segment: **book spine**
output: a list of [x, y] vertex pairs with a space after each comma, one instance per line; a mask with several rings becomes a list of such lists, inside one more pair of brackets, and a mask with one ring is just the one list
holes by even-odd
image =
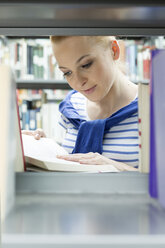
[[153, 74], [153, 59], [155, 51], [152, 52], [151, 67], [151, 75], [150, 92], [150, 166], [149, 183], [149, 190], [150, 196], [154, 198], [158, 198], [157, 178], [156, 158], [156, 153], [155, 136], [155, 129], [154, 120], [155, 116], [154, 111], [154, 94], [153, 96], [154, 91]]
[[32, 130], [36, 130], [37, 126], [36, 119], [36, 110], [35, 109], [31, 109], [30, 111], [29, 109], [29, 129]]
[[[155, 196], [157, 196], [160, 203], [164, 208], [165, 206], [165, 193], [164, 188], [165, 184], [164, 183], [165, 175], [164, 158], [165, 136], [164, 128], [165, 126], [165, 106], [164, 102], [165, 90], [165, 86], [164, 82], [165, 74], [164, 66], [165, 62], [165, 50], [159, 50], [161, 49], [152, 52], [152, 109], [153, 113], [152, 118], [153, 118], [151, 123], [152, 125], [152, 129], [153, 133], [152, 134], [153, 137], [151, 145], [152, 152], [153, 152], [152, 156], [153, 162], [151, 159], [151, 163], [150, 188], [151, 192]], [[157, 192], [155, 192], [155, 187], [157, 190]]]
[[149, 173], [149, 125], [150, 112], [149, 103], [149, 84], [145, 83], [140, 83], [138, 87], [139, 92], [138, 97], [138, 106], [139, 112], [138, 110], [139, 116], [139, 168], [140, 172], [147, 173]]
[[[25, 159], [24, 154], [23, 144], [22, 139], [21, 128], [20, 113], [19, 102], [19, 98], [18, 89], [16, 92], [16, 110], [17, 118], [16, 122], [17, 120], [16, 126], [17, 124], [17, 134], [18, 140], [17, 149], [18, 149], [22, 150], [16, 153], [20, 155], [19, 158], [17, 155], [17, 160], [20, 160], [18, 161], [17, 161], [17, 165], [15, 170], [18, 171], [26, 171]], [[17, 170], [18, 165], [19, 165], [19, 169]]]
[[141, 133], [142, 129], [141, 125], [142, 111], [142, 83], [139, 83], [138, 86], [138, 121], [139, 137], [139, 171], [141, 172], [143, 171], [142, 166], [142, 144]]

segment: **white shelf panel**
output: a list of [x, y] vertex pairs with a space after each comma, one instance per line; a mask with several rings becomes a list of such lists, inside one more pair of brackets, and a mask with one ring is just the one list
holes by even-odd
[[62, 194], [18, 194], [16, 198], [16, 203], [15, 207], [7, 219], [2, 234], [2, 240], [3, 248], [33, 248], [39, 247], [44, 248], [57, 247], [55, 248], [88, 247], [95, 247], [100, 248], [104, 247], [123, 248], [161, 248], [165, 247], [165, 213], [161, 208], [157, 202], [145, 194], [140, 195], [136, 194], [132, 195], [128, 194], [123, 195], [117, 194], [116, 195], [110, 194]]
[[84, 173], [50, 172], [26, 172], [24, 173], [16, 173], [16, 191], [19, 193], [57, 193], [61, 194], [66, 193], [76, 193], [109, 194], [148, 194], [148, 174], [141, 173], [137, 172], [131, 172], [109, 173]]

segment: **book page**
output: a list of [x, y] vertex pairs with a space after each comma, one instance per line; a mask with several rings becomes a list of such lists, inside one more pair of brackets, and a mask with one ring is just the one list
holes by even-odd
[[54, 140], [47, 138], [42, 138], [38, 140], [35, 139], [34, 136], [33, 136], [22, 134], [23, 145], [24, 151], [25, 156], [47, 161], [53, 161], [57, 160], [56, 155], [64, 155], [68, 154], [68, 152], [54, 141]]
[[74, 162], [56, 158], [56, 154], [61, 155], [68, 154], [68, 152], [54, 141], [54, 140], [47, 138], [41, 138], [40, 140], [36, 140], [33, 136], [22, 134], [23, 145], [24, 149], [24, 154], [26, 158], [26, 162], [30, 164], [34, 165], [46, 170], [53, 171], [57, 171], [88, 172], [118, 172], [118, 168], [117, 170], [113, 165], [104, 164], [106, 165], [91, 165], [81, 164], [77, 162]]

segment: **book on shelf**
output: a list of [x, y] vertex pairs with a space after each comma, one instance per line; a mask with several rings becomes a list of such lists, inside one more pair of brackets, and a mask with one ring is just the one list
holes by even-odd
[[56, 142], [61, 143], [62, 143], [63, 134], [63, 130], [59, 124], [60, 115], [59, 108], [59, 103], [55, 103], [51, 102], [53, 103], [44, 103], [41, 108], [41, 114], [42, 124], [42, 128], [45, 132], [47, 137], [51, 137], [55, 139]]
[[69, 161], [61, 159], [59, 159], [55, 156], [60, 155], [64, 155], [68, 154], [66, 150], [55, 142], [54, 140], [47, 138], [42, 138], [39, 140], [34, 139], [34, 137], [29, 135], [22, 134], [22, 136], [24, 151], [25, 160], [27, 164], [27, 170], [34, 170], [43, 171], [41, 170], [49, 171], [53, 171], [74, 172], [92, 172], [96, 173], [103, 172], [118, 172], [118, 168], [117, 170], [113, 165], [87, 165]]
[[[48, 79], [63, 80], [63, 73], [59, 69], [55, 58], [52, 51], [51, 43], [49, 38], [40, 39], [36, 38], [32, 39], [28, 38], [10, 39], [9, 37], [7, 46], [6, 47], [0, 39], [0, 46], [1, 50], [0, 61], [10, 61], [15, 71], [17, 78], [28, 79]], [[120, 36], [118, 41], [121, 49], [121, 60], [126, 62], [128, 66], [128, 75], [131, 80], [136, 82], [140, 80], [149, 79], [149, 72], [150, 54], [149, 49], [154, 46], [160, 48], [160, 46], [165, 46], [164, 42], [164, 38], [160, 37], [147, 39], [138, 39], [127, 40], [129, 39], [120, 40]]]
[[[10, 56], [9, 60], [12, 65], [15, 72], [16, 77], [18, 78], [27, 79], [52, 79], [61, 80], [63, 79], [63, 75], [61, 71], [60, 71], [58, 67], [55, 59], [52, 52], [52, 49], [50, 41], [48, 38], [42, 39], [29, 39], [22, 38], [18, 39], [14, 39], [8, 40], [8, 47], [10, 55]], [[1, 48], [1, 43], [0, 46]]]
[[145, 82], [139, 82], [138, 87], [138, 108], [139, 134], [139, 171], [145, 173], [149, 173], [149, 155], [150, 133], [150, 101], [149, 86], [149, 82], [143, 83]]
[[0, 218], [1, 224], [4, 223], [6, 217], [10, 211], [14, 204], [15, 188], [14, 166], [16, 159], [16, 138], [15, 133], [16, 115], [16, 98], [15, 96], [16, 88], [15, 84], [10, 67], [6, 65], [1, 65], [0, 68], [0, 124], [1, 128], [0, 149], [0, 187], [1, 197], [0, 202], [1, 200]]
[[162, 206], [165, 207], [165, 190], [164, 192], [165, 184], [165, 169], [164, 162], [165, 140], [165, 134], [164, 130], [165, 124], [165, 71], [164, 67], [165, 63], [165, 50], [161, 49], [156, 49], [158, 50], [152, 51], [151, 70], [152, 77], [151, 84], [151, 104], [152, 102], [151, 109], [151, 139], [150, 148], [151, 152], [150, 169], [150, 192], [151, 196], [157, 197]]
[[58, 109], [59, 108], [59, 104], [64, 97], [68, 91], [62, 92], [64, 93], [58, 93], [62, 91], [60, 90], [48, 90], [41, 92], [39, 96], [37, 92], [37, 96], [35, 99], [33, 92], [26, 90], [26, 92], [21, 90], [17, 90], [18, 96], [19, 111], [20, 117], [21, 129], [24, 130], [35, 130], [38, 128], [42, 128], [46, 134], [47, 137], [50, 137], [55, 138], [58, 143], [61, 143], [61, 139], [63, 136], [62, 130], [63, 130], [60, 126], [58, 122], [60, 113]]
[[[154, 112], [154, 86], [152, 76], [152, 70], [153, 72], [152, 65], [152, 61], [151, 63], [151, 73], [150, 90], [150, 166], [149, 183], [149, 190], [150, 196], [156, 198], [158, 197], [157, 184], [157, 178], [156, 161], [156, 152], [155, 135], [155, 130], [154, 117], [155, 119]], [[152, 56], [151, 57], [152, 59]]]
[[19, 112], [18, 100], [18, 96], [16, 93], [16, 104], [14, 105], [15, 109], [15, 117], [16, 115], [15, 122], [16, 122], [15, 127], [16, 143], [17, 144], [16, 147], [16, 153], [15, 168], [15, 172], [22, 172], [26, 171], [25, 162], [24, 154], [23, 149], [23, 145], [21, 137], [21, 126]]

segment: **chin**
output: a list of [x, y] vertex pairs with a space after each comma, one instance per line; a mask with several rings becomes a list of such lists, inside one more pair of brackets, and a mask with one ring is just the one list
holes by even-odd
[[97, 102], [101, 101], [101, 98], [97, 96], [92, 95], [94, 96], [90, 95], [85, 95], [85, 97], [89, 100], [93, 102]]

